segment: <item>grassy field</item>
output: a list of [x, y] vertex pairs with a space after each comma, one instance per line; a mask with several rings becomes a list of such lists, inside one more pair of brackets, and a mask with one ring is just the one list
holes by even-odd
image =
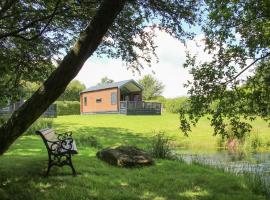
[[[146, 148], [154, 133], [162, 130], [175, 141], [175, 146], [202, 149], [206, 147], [215, 148], [216, 138], [211, 136], [211, 130], [204, 120], [194, 130], [188, 139], [182, 136], [178, 129], [178, 116], [171, 114], [160, 116], [134, 116], [112, 115], [66, 116], [55, 118], [53, 125], [59, 132], [71, 130], [78, 144], [79, 154], [74, 157], [74, 165], [79, 174], [77, 177], [71, 177], [71, 171], [68, 167], [60, 168], [52, 168], [51, 175], [47, 178], [43, 177], [47, 164], [47, 154], [44, 144], [38, 136], [24, 136], [19, 139], [4, 156], [0, 156], [0, 200], [25, 200], [66, 199], [70, 200], [99, 199], [154, 199], [158, 200], [185, 199], [189, 200], [200, 199], [226, 200], [225, 199], [243, 200], [266, 199], [262, 195], [253, 193], [243, 177], [238, 177], [210, 168], [194, 165], [188, 165], [179, 161], [167, 160], [157, 160], [154, 166], [143, 168], [128, 169], [113, 167], [97, 159], [95, 155], [100, 148], [115, 145], [127, 144]], [[260, 130], [263, 137], [269, 134], [266, 124], [258, 120], [255, 127]]]
[[[114, 115], [95, 115], [73, 116], [61, 116], [54, 120], [54, 127], [61, 132], [62, 131], [69, 130], [74, 132], [74, 136], [79, 135], [91, 135], [97, 138], [101, 142], [103, 146], [107, 146], [123, 144], [134, 144], [143, 147], [148, 143], [146, 141], [159, 132], [164, 132], [165, 135], [173, 140], [173, 145], [178, 148], [187, 149], [189, 151], [200, 152], [207, 151], [205, 152], [216, 151], [218, 137], [213, 135], [213, 129], [209, 126], [209, 122], [206, 118], [202, 118], [198, 125], [192, 129], [192, 133], [189, 134], [189, 137], [184, 136], [179, 129], [179, 119], [177, 114], [172, 114], [166, 113], [160, 116], [136, 116]], [[259, 135], [260, 138], [264, 144], [270, 144], [270, 129], [263, 120], [258, 119], [253, 123], [253, 130], [251, 135], [251, 139], [254, 133]]]

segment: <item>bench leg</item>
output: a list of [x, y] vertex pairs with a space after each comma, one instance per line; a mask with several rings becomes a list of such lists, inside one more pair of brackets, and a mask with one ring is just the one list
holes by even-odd
[[47, 171], [45, 175], [46, 178], [49, 174], [50, 170], [52, 166], [52, 161], [51, 156], [52, 155], [48, 154], [48, 164]]
[[73, 174], [73, 176], [76, 176], [77, 174], [71, 162], [70, 168], [71, 167]]
[[68, 165], [71, 167], [73, 175], [74, 176], [78, 175], [77, 174], [74, 167], [72, 163], [71, 156], [69, 156], [68, 159]]
[[51, 161], [49, 161], [48, 164], [47, 172], [46, 172], [45, 176], [46, 178], [49, 174], [51, 166], [52, 168]]

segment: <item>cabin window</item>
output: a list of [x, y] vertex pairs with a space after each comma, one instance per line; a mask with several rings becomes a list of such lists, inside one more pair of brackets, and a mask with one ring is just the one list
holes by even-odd
[[111, 105], [113, 105], [117, 104], [117, 93], [116, 92], [112, 92], [111, 95]]
[[84, 97], [84, 106], [87, 106], [87, 97]]
[[96, 103], [101, 103], [102, 102], [102, 98], [98, 98], [97, 100], [96, 98]]

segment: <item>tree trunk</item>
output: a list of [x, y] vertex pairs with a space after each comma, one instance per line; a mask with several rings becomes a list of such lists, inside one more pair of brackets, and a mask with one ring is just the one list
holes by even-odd
[[80, 35], [79, 39], [67, 54], [57, 68], [36, 92], [32, 96], [29, 100], [24, 103], [18, 110], [14, 112], [10, 118], [0, 129], [0, 155], [2, 155], [18, 137], [22, 135], [33, 122], [40, 117], [45, 110], [62, 94], [69, 83], [78, 73], [87, 59], [91, 56], [101, 42], [103, 37], [122, 9], [126, 0], [103, 0], [97, 12], [85, 30]]

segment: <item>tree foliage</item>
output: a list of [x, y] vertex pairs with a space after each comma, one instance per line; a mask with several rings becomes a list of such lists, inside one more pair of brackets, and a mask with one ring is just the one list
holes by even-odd
[[170, 98], [166, 99], [166, 100], [163, 105], [163, 106], [166, 110], [167, 112], [174, 113], [179, 113], [179, 112], [183, 107], [186, 108], [188, 104], [188, 102], [187, 104], [188, 98], [186, 97], [178, 97], [174, 98]]
[[100, 85], [108, 83], [112, 83], [115, 81], [111, 79], [105, 76], [106, 77], [101, 78], [101, 81], [96, 85]]
[[[94, 16], [98, 7], [102, 1], [98, 0], [45, 0], [38, 0], [34, 2], [23, 0], [4, 0], [0, 2], [0, 75], [1, 79], [0, 83], [1, 101], [5, 101], [18, 98], [21, 92], [21, 88], [22, 81], [26, 81], [42, 83], [54, 69], [70, 47], [73, 42], [78, 38], [78, 34], [84, 29]], [[138, 70], [142, 68], [144, 63], [151, 64], [153, 56], [155, 57], [155, 46], [153, 41], [156, 29], [161, 29], [180, 39], [190, 35], [182, 29], [183, 23], [194, 24], [195, 14], [197, 2], [177, 0], [163, 1], [142, 0], [132, 1], [127, 1], [126, 5], [106, 34], [96, 53], [99, 57], [105, 55], [112, 58], [120, 58], [133, 70]]]
[[156, 98], [160, 96], [162, 96], [161, 95], [163, 91], [165, 86], [163, 85], [164, 84], [152, 76], [150, 75], [146, 75], [141, 79], [140, 78], [139, 82], [143, 87], [143, 93], [142, 93], [144, 101], [145, 100], [151, 100]]
[[48, 78], [63, 55], [77, 36], [80, 31], [85, 28], [87, 23], [92, 17], [95, 11], [97, 3], [91, 2], [85, 2], [83, 7], [77, 1], [71, 0], [64, 1], [60, 0], [39, 0], [35, 1], [3, 0], [0, 4], [0, 78], [1, 76], [0, 87], [1, 97], [0, 101], [15, 100], [21, 95], [24, 81], [41, 83]]
[[80, 95], [79, 95], [81, 91], [82, 91], [86, 88], [84, 84], [83, 85], [80, 81], [76, 80], [74, 80], [70, 82], [66, 88], [64, 92], [58, 99], [58, 100], [63, 101], [80, 101]]
[[[106, 55], [113, 58], [121, 58], [131, 68], [138, 71], [146, 61], [150, 66], [153, 54], [155, 57], [155, 49], [154, 40], [155, 30], [163, 30], [176, 38], [181, 39], [193, 36], [182, 28], [187, 24], [194, 25], [196, 20], [198, 7], [198, 2], [194, 0], [189, 1], [177, 0], [162, 1], [150, 0], [116, 0], [112, 1], [108, 0], [92, 0], [44, 1], [40, 0], [33, 2], [30, 1], [6, 0], [1, 2], [0, 11], [1, 16], [0, 27], [4, 27], [0, 31], [1, 58], [7, 58], [7, 55], [22, 44], [26, 45], [22, 48], [30, 55], [24, 57], [22, 51], [15, 57], [24, 61], [23, 68], [29, 63], [29, 67], [23, 70], [32, 78], [41, 78], [46, 80], [36, 92], [25, 102], [23, 106], [13, 113], [10, 119], [0, 127], [0, 154], [4, 153], [13, 142], [45, 111], [47, 107], [59, 97], [64, 91], [69, 82], [76, 76], [86, 60], [95, 52], [99, 56]], [[39, 76], [34, 76], [35, 66], [39, 64], [43, 67], [57, 65], [47, 79], [40, 75], [45, 69], [36, 71]], [[7, 67], [13, 62], [14, 73], [16, 71], [17, 61], [10, 59], [2, 62], [1, 67], [4, 70], [9, 71]], [[1, 84], [1, 87], [8, 82], [9, 76], [13, 82], [14, 75], [8, 71], [9, 75]], [[16, 83], [26, 79], [19, 76]], [[32, 55], [36, 55], [35, 59], [30, 59]], [[76, 41], [72, 48], [69, 46]], [[62, 54], [66, 54], [63, 58]], [[12, 24], [15, 26], [8, 26]]]
[[[270, 46], [270, 2], [267, 0], [256, 1], [252, 0], [239, 1], [227, 0], [210, 1], [206, 0], [205, 5], [207, 16], [202, 24], [205, 37], [206, 51], [214, 56], [210, 62], [198, 63], [196, 57], [188, 54], [185, 67], [189, 67], [194, 79], [186, 84], [189, 89], [190, 99], [188, 109], [182, 109], [180, 113], [181, 119], [181, 129], [186, 133], [190, 130], [191, 124], [195, 125], [201, 117], [207, 115], [214, 129], [214, 134], [220, 134], [225, 137], [229, 136], [228, 127], [232, 127], [231, 130], [236, 137], [241, 138], [251, 130], [251, 124], [246, 120], [253, 120], [258, 116], [268, 121], [270, 116], [270, 88], [269, 79], [270, 73], [269, 68]], [[250, 75], [244, 75], [248, 70]]]
[[[185, 132], [190, 130], [190, 122], [195, 125], [200, 117], [205, 115], [210, 116], [211, 123], [215, 129], [215, 134], [227, 135], [226, 127], [231, 125], [236, 136], [240, 137], [251, 129], [250, 125], [241, 119], [253, 119], [258, 115], [269, 121], [269, 63], [270, 25], [269, 21], [270, 5], [269, 0], [241, 0], [237, 1], [229, 0], [207, 1], [202, 7], [200, 1], [170, 0], [166, 1], [152, 0], [117, 0], [113, 1], [107, 0], [56, 0], [40, 0], [34, 1], [20, 0], [2, 0], [0, 4], [0, 82], [1, 101], [18, 98], [23, 81], [38, 82], [41, 86], [20, 109], [15, 112], [11, 117], [0, 129], [0, 154], [4, 152], [42, 113], [49, 105], [59, 97], [69, 83], [77, 74], [88, 57], [95, 53], [99, 56], [107, 56], [111, 58], [121, 58], [129, 69], [136, 70], [142, 69], [145, 62], [148, 66], [158, 60], [156, 54], [154, 40], [156, 30], [163, 30], [179, 40], [184, 40], [193, 36], [189, 28], [197, 22], [200, 22], [205, 33], [206, 51], [214, 55], [212, 61], [204, 63], [197, 63], [195, 57], [188, 55], [185, 67], [189, 67], [194, 77], [192, 81], [188, 83], [190, 97], [189, 108], [181, 111], [181, 127]], [[251, 68], [255, 69], [253, 75], [243, 80], [242, 74]], [[200, 9], [206, 9], [203, 13], [204, 18], [200, 18]], [[70, 49], [75, 40], [75, 45]], [[216, 108], [211, 105], [216, 104]]]

